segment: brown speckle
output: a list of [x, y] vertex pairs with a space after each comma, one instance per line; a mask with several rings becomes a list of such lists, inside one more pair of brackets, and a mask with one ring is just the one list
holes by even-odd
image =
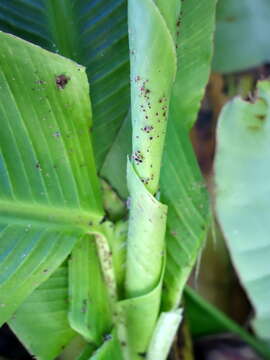
[[256, 115], [255, 115], [257, 119], [262, 120], [260, 121], [264, 121], [266, 119], [266, 115], [264, 114], [258, 114]]
[[260, 126], [253, 125], [249, 125], [248, 128], [251, 130], [256, 131], [260, 129]]
[[65, 76], [67, 75], [62, 74], [57, 76], [56, 75], [55, 82], [58, 89], [64, 89], [69, 81], [70, 81], [70, 77]]
[[139, 164], [143, 162], [144, 158], [144, 157], [139, 150], [137, 151], [136, 151], [132, 157], [135, 161], [138, 165]]
[[225, 20], [228, 22], [235, 22], [236, 21], [236, 17], [234, 16], [228, 16], [228, 18], [227, 16]]

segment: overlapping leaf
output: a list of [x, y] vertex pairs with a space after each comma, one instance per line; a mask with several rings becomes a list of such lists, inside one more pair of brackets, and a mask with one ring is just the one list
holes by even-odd
[[178, 69], [171, 102], [168, 128], [161, 174], [161, 200], [168, 205], [167, 246], [167, 263], [164, 281], [165, 289], [163, 296], [164, 307], [168, 309], [176, 307], [179, 303], [183, 287], [195, 262], [204, 240], [209, 222], [209, 216], [208, 197], [189, 138], [189, 130], [196, 118], [210, 71], [216, 0], [203, 0], [199, 2], [193, 0], [182, 2], [182, 14], [179, 22]]
[[74, 60], [87, 67], [87, 72], [91, 85], [91, 98], [94, 116], [94, 145], [96, 160], [99, 168], [102, 164], [105, 156], [111, 146], [128, 111], [129, 105], [129, 72], [127, 30], [127, 13], [125, 0], [103, 0], [99, 1], [93, 0], [15, 0], [11, 2], [7, 0], [2, 0], [0, 4], [0, 29], [14, 34]]
[[[182, 14], [177, 23], [178, 49], [178, 70], [171, 103], [167, 138], [164, 152], [163, 167], [161, 173], [161, 194], [163, 202], [169, 205], [167, 234], [168, 252], [167, 265], [165, 275], [164, 308], [168, 309], [177, 306], [186, 280], [199, 252], [206, 235], [209, 219], [208, 197], [204, 185], [189, 138], [189, 130], [196, 118], [209, 74], [210, 69], [215, 16], [216, 0], [205, 0], [198, 2], [194, 1], [184, 2], [182, 6]], [[126, 123], [122, 128], [120, 134], [108, 155], [101, 173], [111, 181], [113, 185], [123, 197], [127, 196], [127, 190], [125, 181], [126, 173], [126, 155], [131, 152], [129, 139], [131, 135], [124, 135], [131, 132], [130, 124]]]
[[87, 236], [80, 241], [73, 249], [71, 258], [69, 260], [69, 298], [70, 304], [69, 319], [71, 326], [89, 342], [93, 343], [97, 346], [103, 342], [103, 337], [110, 332], [112, 325], [112, 319], [111, 310], [109, 304], [108, 294], [102, 276], [94, 238]]
[[1, 324], [8, 319], [24, 299], [59, 266], [70, 252], [75, 243], [91, 226], [103, 217], [99, 186], [96, 174], [89, 132], [91, 121], [91, 110], [89, 101], [88, 84], [84, 69], [71, 61], [50, 53], [13, 36], [0, 33], [1, 42], [0, 69], [0, 87], [1, 91], [0, 108], [1, 125], [0, 142], [0, 264], [1, 273], [0, 282], [0, 318]]
[[208, 336], [227, 333], [232, 333], [237, 335], [248, 344], [254, 348], [264, 359], [270, 359], [270, 350], [268, 344], [254, 337], [239, 325], [229, 318], [225, 314], [203, 299], [200, 295], [190, 288], [186, 286], [184, 294], [186, 313], [187, 318], [189, 322], [191, 333], [194, 338], [205, 336]]
[[21, 340], [31, 353], [36, 355], [40, 359], [55, 359], [57, 356], [76, 334], [71, 328], [68, 322], [67, 316], [69, 301], [68, 302], [67, 264], [64, 264], [56, 270], [52, 276], [33, 292], [16, 312], [13, 317], [9, 322], [9, 324], [14, 332], [19, 335]]

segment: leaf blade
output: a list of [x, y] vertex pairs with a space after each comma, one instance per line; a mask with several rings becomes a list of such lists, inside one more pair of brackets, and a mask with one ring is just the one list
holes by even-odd
[[0, 101], [0, 114], [2, 126], [0, 137], [0, 152], [1, 174], [0, 178], [1, 268], [1, 304], [5, 305], [0, 310], [1, 322], [5, 322], [24, 299], [60, 265], [69, 253], [77, 240], [90, 228], [90, 222], [97, 223], [103, 216], [102, 204], [89, 133], [89, 126], [91, 122], [91, 109], [88, 96], [88, 83], [83, 68], [70, 61], [10, 35], [1, 32], [0, 85], [5, 101]]
[[225, 236], [234, 265], [256, 311], [256, 316], [253, 325], [259, 336], [269, 339], [270, 335], [269, 321], [270, 311], [268, 304], [269, 292], [269, 280], [270, 276], [268, 256], [270, 247], [268, 234], [269, 218], [267, 195], [269, 191], [267, 182], [268, 172], [269, 142], [269, 107], [270, 99], [269, 82], [265, 81], [258, 84], [259, 96], [254, 105], [237, 98], [225, 106], [220, 118], [218, 133], [218, 147], [215, 162], [215, 178], [217, 189], [216, 202], [218, 218]]
[[62, 54], [86, 66], [89, 80], [91, 84], [91, 90], [94, 118], [94, 125], [93, 130], [95, 155], [98, 169], [102, 166], [105, 157], [110, 148], [129, 109], [129, 55], [127, 35], [127, 27], [126, 0], [107, 0], [98, 1], [78, 0], [70, 1], [38, 0], [34, 2], [30, 0], [15, 0], [12, 4], [7, 0], [3, 0], [0, 5], [0, 29], [14, 34], [44, 47], [49, 50]]
[[163, 160], [163, 167], [161, 171], [161, 200], [169, 206], [168, 221], [166, 240], [167, 244], [167, 263], [164, 280], [165, 288], [163, 295], [163, 305], [165, 310], [176, 309], [179, 305], [180, 300], [184, 285], [195, 262], [206, 236], [207, 228], [210, 220], [208, 195], [189, 138], [190, 127], [194, 124], [200, 105], [209, 74], [212, 51], [212, 42], [214, 27], [216, 0], [204, 0], [199, 2], [195, 1], [182, 2], [182, 14], [179, 21], [178, 58], [178, 69], [171, 102], [168, 129]]
[[76, 334], [70, 327], [67, 319], [68, 307], [68, 294], [67, 271], [66, 262], [56, 270], [51, 277], [35, 290], [19, 308], [13, 317], [9, 322], [9, 325], [31, 353], [35, 354], [40, 359], [53, 359], [63, 351], [63, 347], [69, 343]]

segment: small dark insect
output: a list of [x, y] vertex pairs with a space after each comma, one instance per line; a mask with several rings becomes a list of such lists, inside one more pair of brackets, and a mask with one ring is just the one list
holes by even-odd
[[105, 342], [111, 340], [112, 339], [112, 335], [110, 334], [105, 334], [103, 337], [103, 339]]
[[55, 80], [57, 88], [60, 89], [64, 89], [68, 82], [70, 81], [70, 77], [65, 76], [67, 75], [62, 74], [57, 76], [56, 76]]

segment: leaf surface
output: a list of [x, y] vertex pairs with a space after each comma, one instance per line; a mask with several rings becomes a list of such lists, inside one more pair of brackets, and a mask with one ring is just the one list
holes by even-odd
[[270, 307], [269, 303], [270, 289], [270, 274], [269, 261], [270, 251], [269, 228], [270, 224], [269, 195], [270, 191], [268, 179], [270, 175], [269, 169], [270, 147], [270, 128], [269, 124], [270, 118], [270, 83], [266, 81], [258, 84], [258, 99], [253, 103], [246, 102], [238, 98], [226, 105], [220, 117], [217, 136], [218, 140], [218, 145], [215, 163], [216, 203], [218, 218], [226, 239], [233, 262], [242, 283], [254, 307], [256, 314], [253, 325], [259, 336], [266, 339], [270, 340]]
[[268, 0], [243, 0], [233, 1], [235, 0], [219, 0], [217, 7], [217, 27], [215, 37], [215, 53], [213, 61], [213, 70], [225, 73], [238, 71], [242, 71], [251, 67], [258, 66], [264, 62], [269, 62], [270, 58], [269, 41], [268, 34], [270, 30], [270, 25], [268, 20], [270, 15], [270, 4]]
[[90, 224], [98, 223], [103, 215], [102, 204], [89, 133], [91, 122], [91, 112], [88, 83], [84, 68], [70, 61], [10, 35], [0, 33], [1, 52], [0, 59], [0, 87], [2, 96], [0, 103], [1, 130], [0, 137], [0, 305], [0, 323], [5, 322], [32, 291], [48, 278], [67, 256], [78, 239], [91, 228]]
[[167, 264], [164, 278], [165, 286], [163, 294], [163, 305], [166, 310], [178, 307], [184, 285], [196, 260], [205, 238], [209, 220], [209, 211], [208, 196], [204, 184], [189, 137], [189, 129], [195, 122], [209, 74], [211, 61], [216, 0], [203, 0], [199, 2], [193, 0], [183, 1], [182, 12], [179, 22], [179, 35], [177, 52], [178, 56], [178, 69], [171, 102], [168, 127], [163, 160], [163, 167], [161, 171], [161, 200], [168, 205], [167, 240]]
[[112, 320], [111, 309], [109, 305], [108, 293], [103, 280], [95, 242], [93, 237], [87, 236], [77, 243], [72, 252], [71, 258], [69, 260], [69, 296], [70, 302], [69, 319], [71, 326], [89, 342], [98, 345], [102, 343], [103, 337], [110, 332], [112, 325]]
[[51, 277], [35, 290], [20, 307], [15, 313], [9, 324], [14, 332], [18, 335], [20, 339], [31, 353], [36, 355], [40, 359], [55, 359], [61, 353], [64, 348], [76, 334], [69, 325], [67, 316], [68, 310], [68, 299], [67, 264], [65, 263], [56, 270]]
[[125, 0], [59, 0], [15, 0], [11, 2], [6, 0], [0, 2], [0, 29], [14, 34], [74, 60], [87, 67], [87, 73], [91, 86], [91, 99], [93, 107], [94, 121], [94, 148], [98, 169], [102, 164], [106, 154], [109, 150], [128, 111], [129, 105], [129, 71], [127, 29], [127, 13]]

